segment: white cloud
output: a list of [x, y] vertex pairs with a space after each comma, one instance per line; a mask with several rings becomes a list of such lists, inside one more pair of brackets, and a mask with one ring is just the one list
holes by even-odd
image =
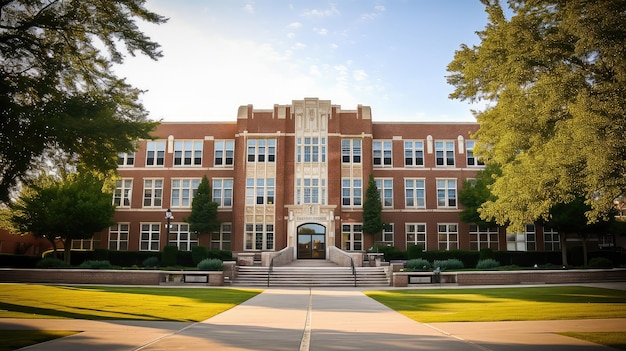
[[328, 30], [325, 28], [316, 29], [318, 28], [314, 29], [315, 30], [317, 34], [322, 35], [326, 35], [328, 34]]
[[352, 74], [354, 79], [357, 81], [364, 81], [368, 77], [367, 73], [363, 70], [354, 70]]
[[303, 26], [302, 25], [300, 22], [293, 22], [291, 23], [286, 27], [290, 28], [297, 29]]
[[334, 4], [331, 4], [329, 8], [325, 9], [308, 9], [304, 10], [302, 16], [309, 17], [328, 17], [337, 15], [341, 15], [339, 11]]
[[376, 11], [383, 12], [385, 11], [385, 7], [381, 5], [377, 5], [379, 6], [375, 6], [374, 8]]
[[291, 32], [289, 33], [287, 33], [287, 38], [291, 39], [295, 38], [296, 34]]
[[299, 42], [295, 43], [292, 47], [292, 49], [297, 50], [305, 49], [307, 47], [306, 44]]
[[243, 9], [244, 9], [245, 12], [252, 14], [255, 12], [254, 8], [252, 4], [246, 4]]
[[318, 66], [317, 65], [313, 65], [309, 67], [309, 74], [313, 75], [314, 76], [321, 76], [321, 73]]

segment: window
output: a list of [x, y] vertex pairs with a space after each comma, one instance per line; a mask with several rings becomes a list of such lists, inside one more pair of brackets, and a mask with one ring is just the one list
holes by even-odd
[[438, 208], [457, 208], [456, 191], [456, 187], [457, 179], [437, 179], [436, 183], [437, 185], [437, 204]]
[[275, 162], [276, 154], [276, 139], [249, 139], [247, 146], [247, 158], [248, 162], [257, 162], [261, 163], [268, 162]]
[[173, 246], [177, 246], [180, 251], [190, 251], [193, 247], [198, 246], [198, 237], [197, 233], [189, 233], [189, 224], [185, 223], [171, 223], [169, 231], [168, 245]]
[[375, 179], [376, 184], [379, 194], [383, 208], [393, 208], [393, 178], [386, 178], [382, 179], [378, 178], [380, 179]]
[[361, 163], [361, 139], [342, 139], [342, 163]]
[[109, 250], [113, 250], [117, 251], [124, 250], [122, 251], [128, 250], [128, 243], [129, 231], [130, 223], [117, 223], [109, 228], [109, 244], [108, 246]]
[[246, 205], [253, 205], [255, 204], [260, 205], [267, 204], [269, 205], [274, 204], [275, 188], [275, 182], [274, 178], [266, 178], [268, 179], [260, 178], [256, 179], [252, 178], [246, 178]]
[[498, 227], [482, 227], [472, 223], [469, 227], [470, 250], [476, 250], [476, 251], [488, 248], [495, 250], [499, 250], [499, 242]]
[[559, 233], [550, 228], [544, 227], [543, 234], [544, 232], [544, 250], [547, 251], [559, 251], [561, 250], [560, 245], [560, 240]]
[[220, 227], [220, 231], [218, 232], [211, 233], [211, 241], [210, 245], [211, 249], [216, 250], [231, 250], [232, 223], [221, 223]]
[[374, 167], [379, 166], [392, 166], [392, 142], [387, 140], [383, 141], [373, 141], [373, 163]]
[[457, 224], [438, 224], [438, 250], [454, 250], [458, 249], [458, 228]]
[[193, 198], [194, 197], [201, 180], [199, 179], [172, 179], [171, 202], [171, 207], [190, 207]]
[[146, 166], [163, 166], [164, 162], [166, 142], [164, 141], [148, 141], [146, 148], [147, 152], [146, 159]]
[[113, 205], [120, 207], [130, 207], [131, 203], [132, 187], [132, 179], [122, 179], [120, 180], [116, 180], [116, 188], [114, 192], [113, 201]]
[[424, 141], [404, 141], [404, 152], [405, 166], [424, 166]]
[[437, 166], [454, 166], [455, 164], [454, 145], [454, 141], [435, 141], [436, 163]]
[[394, 241], [394, 225], [392, 224], [387, 224], [387, 225], [382, 231], [382, 242], [386, 244], [390, 244], [393, 245]]
[[362, 206], [362, 184], [361, 179], [355, 179], [344, 178], [342, 181], [342, 206], [350, 206], [357, 207]]
[[119, 153], [118, 156], [118, 166], [132, 166], [134, 165], [135, 153], [133, 152], [131, 153]]
[[163, 179], [144, 179], [144, 186], [143, 207], [161, 207], [162, 203]]
[[359, 251], [363, 249], [363, 237], [362, 224], [342, 224], [342, 248], [347, 251]]
[[94, 249], [99, 247], [100, 239], [100, 233], [95, 233], [92, 238], [86, 239], [76, 239], [72, 240], [71, 247], [72, 250], [94, 250]]
[[213, 195], [212, 201], [218, 203], [220, 207], [232, 207], [233, 185], [234, 182], [232, 178], [228, 178], [222, 179], [218, 178], [214, 178], [212, 187]]
[[274, 224], [246, 224], [245, 226], [246, 230], [245, 235], [245, 250], [274, 250]]
[[297, 138], [297, 144], [296, 148], [297, 158], [297, 162], [303, 162], [307, 163], [314, 162], [326, 162], [326, 138], [310, 137], [303, 138]]
[[526, 224], [525, 227], [525, 232], [521, 233], [513, 232], [507, 232], [507, 251], [536, 251], [536, 242], [535, 237], [536, 237], [534, 224]]
[[466, 156], [467, 166], [484, 166], [484, 162], [481, 160], [476, 158], [474, 154], [475, 142], [476, 141], [471, 140], [470, 141], [466, 141]]
[[202, 153], [203, 141], [174, 141], [174, 166], [200, 166], [202, 163]]
[[405, 229], [406, 233], [406, 241], [407, 249], [409, 245], [419, 245], [424, 252], [427, 248], [426, 243], [426, 223], [406, 223]]
[[160, 238], [160, 223], [141, 223], [140, 244], [140, 251], [159, 251], [160, 249], [159, 236]]
[[425, 179], [405, 179], [405, 208], [425, 208]]
[[214, 162], [215, 166], [219, 166], [232, 167], [234, 162], [234, 140], [215, 140]]

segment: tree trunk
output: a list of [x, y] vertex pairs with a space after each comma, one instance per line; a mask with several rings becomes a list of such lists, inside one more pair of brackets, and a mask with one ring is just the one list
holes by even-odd
[[64, 261], [69, 265], [71, 261], [71, 245], [72, 241], [70, 238], [66, 238], [64, 241]]
[[562, 263], [563, 267], [567, 267], [568, 265], [567, 256], [567, 252], [566, 239], [567, 235], [568, 234], [560, 232], [562, 233], [559, 233], [559, 238], [561, 247], [562, 259]]
[[46, 236], [45, 236], [48, 241], [52, 244], [53, 250], [53, 256], [55, 259], [58, 258], [56, 244], [55, 238], [51, 239]]

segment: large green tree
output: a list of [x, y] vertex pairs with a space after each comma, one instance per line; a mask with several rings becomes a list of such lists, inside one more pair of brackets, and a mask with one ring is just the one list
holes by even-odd
[[10, 204], [11, 219], [15, 227], [23, 234], [31, 233], [35, 236], [47, 239], [51, 242], [56, 251], [56, 238], [60, 239], [64, 246], [66, 263], [70, 263], [70, 252], [73, 240], [80, 239], [89, 239], [96, 233], [114, 224], [111, 220], [115, 210], [111, 201], [113, 194], [105, 190], [105, 181], [90, 173], [73, 174], [64, 180], [60, 180], [48, 178], [44, 181], [40, 181], [35, 185], [23, 189], [19, 198]]
[[382, 205], [380, 196], [373, 174], [370, 174], [363, 205], [363, 226], [362, 228], [364, 233], [374, 236], [380, 233], [385, 228], [385, 224], [382, 220], [381, 211], [382, 213]]
[[212, 233], [219, 230], [220, 226], [220, 223], [217, 218], [217, 211], [219, 204], [212, 200], [212, 191], [208, 179], [205, 174], [202, 179], [194, 196], [192, 201], [191, 214], [184, 220], [190, 224], [190, 231], [202, 234]]
[[164, 18], [144, 8], [145, 0], [2, 0], [0, 7], [0, 201], [7, 201], [17, 183], [28, 178], [46, 150], [55, 149], [63, 150], [67, 156], [94, 169], [104, 171], [116, 169], [116, 154], [133, 151], [136, 138], [149, 138], [157, 123], [146, 120], [147, 113], [138, 99], [141, 92], [116, 76], [111, 70], [112, 64], [122, 64], [125, 51], [133, 55], [140, 53], [157, 60], [161, 55], [158, 44], [152, 41], [137, 28], [136, 19], [158, 24], [166, 22]]
[[604, 0], [508, 0], [509, 11], [504, 11], [498, 0], [483, 0], [489, 20], [486, 28], [477, 33], [481, 44], [470, 47], [463, 44], [448, 67], [448, 82], [456, 88], [450, 97], [473, 102], [484, 100], [487, 107], [474, 113], [481, 126], [475, 136], [479, 139], [478, 151], [487, 161], [500, 164], [502, 172], [490, 189], [496, 198], [482, 205], [481, 216], [517, 228], [541, 218], [549, 219], [551, 209], [558, 203], [569, 203], [580, 195], [589, 207], [586, 215], [589, 222], [611, 214], [614, 199], [626, 190], [626, 69], [626, 1]]
[[492, 227], [496, 224], [480, 217], [480, 212], [481, 206], [486, 202], [496, 200], [489, 188], [495, 180], [495, 178], [501, 174], [500, 169], [497, 164], [491, 163], [477, 173], [476, 178], [465, 180], [462, 188], [459, 192], [459, 201], [464, 208], [459, 215], [460, 219], [467, 223], [474, 223], [481, 226]]

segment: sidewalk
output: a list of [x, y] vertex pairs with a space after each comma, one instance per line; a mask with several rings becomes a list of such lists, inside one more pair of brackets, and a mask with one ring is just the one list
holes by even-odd
[[[80, 330], [82, 333], [25, 348], [23, 350], [95, 351], [114, 350], [253, 350], [265, 351], [298, 350], [302, 351], [351, 350], [367, 351], [372, 350], [453, 350], [458, 351], [495, 350], [523, 350], [573, 351], [612, 350], [606, 347], [554, 334], [560, 331], [626, 331], [626, 319], [558, 321], [456, 323], [423, 324], [415, 322], [371, 299], [356, 289], [269, 289], [232, 309], [200, 323], [109, 321], [0, 319], [0, 329]], [[604, 285], [616, 289], [626, 289], [626, 283]]]

